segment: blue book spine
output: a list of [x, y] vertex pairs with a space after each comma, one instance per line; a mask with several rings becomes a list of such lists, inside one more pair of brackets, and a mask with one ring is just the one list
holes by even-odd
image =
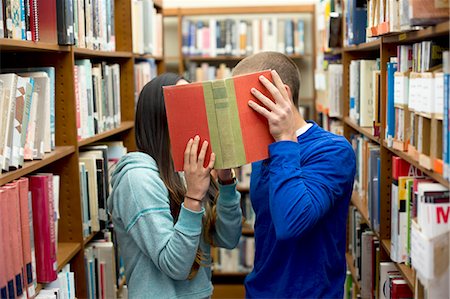
[[[293, 21], [291, 20], [285, 20], [285, 51], [287, 55], [292, 55], [294, 52], [293, 33]], [[282, 37], [277, 37], [280, 38]]]
[[375, 217], [376, 221], [375, 226], [376, 233], [380, 231], [379, 225], [380, 227], [380, 204], [381, 198], [380, 200], [381, 190], [381, 159], [379, 156], [377, 159], [377, 170], [378, 184], [377, 186], [378, 190], [377, 199], [376, 197], [377, 205], [377, 209]]
[[444, 169], [443, 173], [445, 178], [450, 179], [450, 149], [449, 144], [450, 146], [449, 137], [450, 139], [449, 132], [450, 132], [449, 127], [449, 111], [450, 91], [449, 93], [450, 85], [450, 74], [446, 73], [444, 75], [444, 104], [443, 135], [443, 153]]
[[392, 147], [393, 140], [395, 133], [395, 118], [394, 95], [394, 74], [397, 69], [396, 63], [389, 62], [387, 65], [387, 118], [386, 139], [388, 143], [388, 146]]
[[22, 40], [27, 40], [26, 32], [25, 19], [25, 0], [20, 0], [20, 25], [22, 36]]
[[367, 5], [366, 1], [352, 0], [350, 4], [350, 14], [349, 18], [351, 19], [351, 24], [348, 25], [351, 27], [351, 33], [349, 37], [349, 45], [355, 45], [366, 42], [367, 13]]
[[196, 39], [196, 25], [192, 22], [190, 22], [189, 39], [189, 55], [195, 55]]

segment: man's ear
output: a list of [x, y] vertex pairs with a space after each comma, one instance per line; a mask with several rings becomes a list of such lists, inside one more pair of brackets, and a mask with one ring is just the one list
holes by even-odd
[[284, 84], [284, 86], [288, 94], [288, 95], [292, 102], [293, 102], [293, 96], [289, 86], [286, 84]]

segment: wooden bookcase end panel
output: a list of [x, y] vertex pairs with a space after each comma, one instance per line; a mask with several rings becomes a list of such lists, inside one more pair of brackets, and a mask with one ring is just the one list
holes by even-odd
[[131, 10], [131, 0], [115, 0], [115, 30], [116, 46], [116, 50], [119, 51], [132, 52], [132, 33]]

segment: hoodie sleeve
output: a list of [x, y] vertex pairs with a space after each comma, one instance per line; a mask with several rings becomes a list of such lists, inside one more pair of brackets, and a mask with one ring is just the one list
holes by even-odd
[[232, 249], [236, 247], [239, 241], [242, 231], [242, 213], [240, 205], [241, 194], [236, 189], [236, 183], [231, 185], [219, 185], [219, 197], [217, 201], [217, 217], [215, 226], [214, 243], [216, 246], [229, 249]]
[[173, 218], [170, 211], [168, 192], [162, 181], [156, 173], [150, 172], [134, 171], [130, 170], [122, 179], [120, 193], [116, 198], [121, 198], [116, 202], [119, 211], [120, 217], [124, 224], [126, 230], [143, 253], [151, 259], [158, 269], [174, 280], [183, 280], [187, 279], [196, 256], [202, 230], [202, 217], [205, 211], [195, 212], [187, 209], [182, 205], [177, 223], [173, 224]]

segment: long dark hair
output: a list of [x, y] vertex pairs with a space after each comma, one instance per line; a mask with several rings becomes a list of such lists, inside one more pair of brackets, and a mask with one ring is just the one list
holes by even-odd
[[[170, 210], [175, 223], [178, 219], [179, 214], [186, 190], [184, 185], [179, 175], [175, 170], [170, 148], [170, 140], [163, 93], [163, 86], [175, 85], [176, 83], [184, 78], [176, 74], [170, 73], [165, 73], [155, 78], [146, 84], [140, 93], [136, 109], [135, 126], [135, 137], [138, 150], [148, 154], [155, 160], [158, 167], [160, 176], [169, 192]], [[211, 179], [211, 183], [205, 199], [205, 215], [203, 220], [204, 236], [206, 242], [213, 245], [213, 233], [215, 232], [216, 204], [218, 189], [213, 179]], [[190, 278], [194, 277], [205, 258], [199, 248], [196, 259], [191, 270]]]

